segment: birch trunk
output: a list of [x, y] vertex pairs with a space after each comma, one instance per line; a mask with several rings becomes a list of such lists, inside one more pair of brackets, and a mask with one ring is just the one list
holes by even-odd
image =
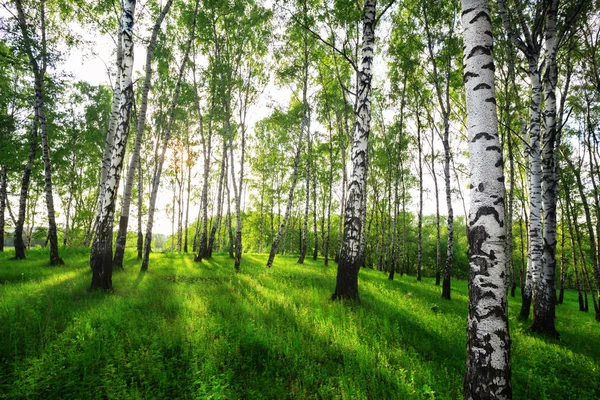
[[[569, 187], [565, 185], [565, 200], [566, 212], [567, 224], [569, 232], [570, 240], [572, 251], [572, 255], [573, 267], [575, 278], [575, 287], [578, 293], [578, 299], [579, 311], [585, 311], [584, 298], [583, 299], [582, 288], [578, 268], [577, 269], [578, 259], [575, 234], [573, 228], [573, 224], [571, 220], [572, 210], [571, 212], [570, 195]], [[579, 237], [577, 237], [577, 243], [581, 242], [580, 241]], [[576, 224], [576, 218], [575, 221]]]
[[27, 162], [24, 169], [21, 184], [19, 200], [19, 207], [18, 214], [14, 230], [14, 237], [15, 259], [20, 260], [26, 258], [25, 251], [25, 243], [23, 239], [23, 233], [26, 213], [31, 174], [36, 156], [38, 145], [38, 129], [37, 118], [34, 114], [34, 119], [32, 123], [31, 134], [29, 140], [29, 153]]
[[471, 183], [471, 201], [468, 224], [469, 228], [469, 310], [467, 334], [467, 363], [464, 381], [464, 399], [511, 399], [510, 340], [508, 325], [508, 311], [505, 275], [507, 259], [505, 250], [506, 234], [504, 201], [505, 195], [502, 150], [499, 143], [494, 84], [494, 63], [492, 53], [493, 40], [488, 0], [462, 0], [462, 22], [464, 29], [464, 76], [467, 105], [467, 127], [469, 143]]
[[[189, 56], [191, 45], [195, 32], [197, 12], [198, 10], [198, 0], [196, 0], [193, 21], [189, 39], [188, 39], [178, 76], [169, 113], [169, 117], [166, 129], [164, 135], [160, 157], [157, 161], [156, 169], [153, 178], [148, 211], [148, 219], [146, 227], [146, 233], [143, 258], [141, 268], [142, 273], [148, 270], [149, 258], [151, 248], [153, 221], [158, 190], [167, 147], [169, 142], [175, 114], [175, 110], [178, 100], [181, 88], [181, 84]], [[173, 212], [175, 212], [175, 206], [173, 203]]]
[[7, 201], [7, 177], [6, 166], [1, 166], [0, 169], [0, 252], [4, 252], [5, 225], [5, 212]]
[[423, 209], [423, 172], [422, 157], [421, 122], [419, 116], [417, 113], [417, 136], [418, 158], [419, 189], [418, 221], [417, 256], [417, 281], [422, 281], [422, 258], [423, 254], [422, 249], [422, 231]]
[[124, 251], [126, 243], [128, 224], [130, 212], [131, 196], [134, 178], [140, 155], [141, 144], [146, 124], [146, 117], [148, 105], [148, 96], [151, 84], [152, 72], [152, 60], [154, 49], [159, 31], [162, 23], [174, 0], [167, 0], [156, 21], [153, 28], [149, 43], [147, 47], [145, 70], [145, 76], [142, 91], [141, 101], [138, 118], [136, 124], [136, 131], [132, 153], [129, 164], [123, 193], [118, 232], [115, 247], [115, 252], [112, 266], [121, 269], [123, 268]]
[[335, 290], [331, 299], [343, 299], [358, 300], [358, 274], [360, 266], [361, 246], [361, 235], [363, 231], [363, 217], [366, 204], [366, 183], [368, 164], [368, 140], [370, 132], [372, 79], [373, 73], [373, 61], [375, 38], [374, 32], [376, 20], [376, 0], [365, 0], [362, 18], [362, 59], [358, 78], [357, 99], [351, 155], [352, 168], [346, 201], [346, 208], [344, 218], [344, 231], [342, 249], [338, 266]]
[[271, 246], [269, 257], [266, 265], [269, 269], [272, 265], [275, 257], [278, 251], [280, 242], [286, 229], [292, 206], [294, 193], [297, 180], [297, 172], [301, 154], [302, 147], [301, 146], [303, 135], [303, 128], [301, 131], [298, 141], [291, 178], [290, 189], [283, 218], [277, 232], [277, 234]]
[[44, 78], [46, 71], [46, 37], [45, 14], [45, 1], [42, 1], [40, 11], [41, 46], [40, 63], [35, 57], [32, 48], [33, 44], [29, 34], [24, 12], [22, 7], [21, 0], [16, 0], [15, 3], [17, 10], [18, 21], [19, 27], [23, 36], [25, 48], [34, 77], [35, 105], [35, 118], [38, 122], [42, 141], [42, 157], [44, 165], [44, 174], [45, 196], [47, 208], [48, 228], [48, 237], [50, 244], [50, 265], [57, 265], [64, 264], [63, 260], [59, 257], [57, 231], [53, 196], [52, 169], [45, 111], [44, 88]]
[[221, 170], [219, 178], [218, 188], [217, 195], [217, 212], [214, 221], [212, 225], [207, 248], [207, 258], [211, 257], [214, 246], [215, 238], [217, 230], [220, 226], [222, 215], [223, 191], [223, 184], [224, 178], [227, 172], [226, 169], [226, 158], [227, 148], [226, 143], [227, 142], [223, 141], [223, 154], [221, 162]]
[[[200, 108], [199, 97], [195, 80], [195, 70], [194, 73], [195, 104], [200, 123], [200, 133], [203, 153], [204, 169], [204, 177], [201, 198], [202, 226], [202, 231], [200, 234], [200, 242], [198, 248], [198, 253], [193, 261], [201, 262], [203, 258], [209, 258], [212, 252], [212, 248], [209, 249], [208, 242], [208, 195], [209, 185], [210, 163], [210, 159], [212, 155], [212, 116], [214, 108], [214, 95], [212, 96], [211, 105], [211, 114], [208, 123], [208, 137], [205, 138], [203, 126], [203, 116]], [[226, 152], [226, 146], [223, 151]]]
[[143, 201], [143, 179], [141, 162], [141, 158], [138, 158], [138, 211], [137, 216], [138, 220], [138, 224], [137, 231], [138, 229], [137, 238], [137, 259], [141, 260], [143, 256], [143, 238], [142, 223]]
[[[556, 122], [557, 108], [555, 95], [557, 79], [556, 53], [557, 49], [556, 24], [558, 9], [558, 0], [547, 1], [545, 32], [545, 59], [546, 69], [544, 77], [544, 133], [542, 141], [542, 177], [543, 239], [542, 267], [539, 276], [534, 275], [533, 323], [531, 327], [532, 331], [553, 337], [559, 338], [554, 323], [555, 317], [556, 294], [555, 287], [556, 251], [556, 234], [557, 219], [556, 214], [558, 190], [555, 150], [558, 143]], [[537, 285], [535, 278], [538, 278]]]
[[123, 13], [120, 27], [121, 33], [123, 62], [121, 67], [119, 113], [114, 139], [114, 145], [111, 153], [110, 164], [103, 192], [100, 193], [100, 201], [103, 206], [98, 218], [98, 222], [90, 259], [93, 273], [91, 289], [112, 290], [112, 259], [113, 219], [117, 194], [129, 131], [129, 126], [133, 97], [133, 88], [132, 75], [134, 54], [133, 53], [133, 32], [134, 16], [136, 0], [126, 0], [123, 4]]

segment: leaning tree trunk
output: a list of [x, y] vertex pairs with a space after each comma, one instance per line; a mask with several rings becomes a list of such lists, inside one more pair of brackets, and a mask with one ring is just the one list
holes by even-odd
[[[190, 36], [187, 42], [186, 47], [180, 68], [169, 113], [169, 117], [166, 129], [164, 135], [160, 157], [157, 161], [156, 169], [153, 178], [148, 213], [148, 219], [146, 227], [146, 233], [143, 258], [141, 267], [141, 271], [145, 272], [148, 268], [152, 237], [153, 220], [159, 185], [166, 152], [170, 138], [177, 104], [181, 88], [181, 84], [190, 52], [192, 41], [195, 33], [196, 21], [199, 0], [196, 0], [195, 8], [192, 26], [190, 32]], [[175, 212], [175, 205], [173, 205], [173, 212]]]
[[344, 218], [344, 231], [342, 249], [338, 266], [336, 281], [336, 287], [331, 299], [343, 299], [358, 300], [358, 274], [360, 266], [361, 246], [361, 235], [363, 231], [363, 216], [366, 205], [366, 183], [368, 164], [368, 141], [370, 129], [371, 112], [370, 108], [372, 88], [371, 83], [373, 75], [373, 61], [375, 38], [374, 32], [376, 20], [376, 0], [365, 0], [363, 12], [362, 57], [357, 90], [357, 103], [351, 154], [352, 168], [346, 201], [346, 208]]
[[554, 337], [559, 337], [554, 324], [555, 317], [556, 294], [555, 287], [556, 251], [557, 238], [556, 240], [557, 220], [556, 214], [558, 191], [557, 168], [555, 154], [555, 149], [558, 144], [556, 120], [556, 96], [555, 92], [557, 80], [556, 61], [557, 38], [556, 33], [556, 22], [558, 10], [558, 0], [549, 0], [546, 15], [545, 41], [546, 59], [545, 57], [546, 71], [544, 75], [544, 103], [545, 107], [544, 116], [544, 131], [542, 147], [542, 182], [543, 248], [540, 276], [534, 275], [533, 322], [531, 331]]
[[130, 118], [133, 101], [133, 83], [132, 79], [133, 61], [133, 32], [134, 16], [136, 0], [125, 0], [123, 7], [123, 12], [121, 25], [122, 49], [123, 62], [121, 70], [120, 85], [121, 89], [120, 94], [118, 123], [116, 129], [114, 139], [114, 146], [111, 154], [109, 171], [104, 188], [104, 192], [99, 194], [102, 207], [98, 220], [94, 242], [92, 247], [90, 260], [93, 273], [91, 288], [95, 289], [112, 290], [112, 259], [113, 219], [117, 194], [129, 131]]
[[159, 31], [162, 23], [174, 0], [167, 0], [154, 25], [149, 43], [147, 47], [145, 70], [145, 76], [142, 90], [141, 103], [138, 117], [136, 125], [136, 132], [133, 149], [128, 169], [123, 193], [119, 225], [119, 229], [116, 240], [115, 251], [113, 262], [113, 267], [123, 269], [123, 261], [126, 242], [132, 190], [134, 178], [140, 155], [140, 151], [143, 134], [146, 124], [146, 117], [148, 105], [148, 96], [150, 88], [152, 75], [152, 60], [154, 49]]
[[462, 0], [462, 21], [464, 29], [464, 77], [467, 105], [467, 127], [469, 143], [471, 182], [471, 203], [468, 222], [469, 230], [469, 305], [466, 372], [464, 378], [464, 399], [511, 399], [510, 340], [508, 325], [508, 311], [505, 275], [506, 265], [505, 239], [506, 235], [504, 200], [505, 196], [502, 150], [499, 143], [494, 84], [494, 65], [492, 53], [491, 19], [487, 0]]

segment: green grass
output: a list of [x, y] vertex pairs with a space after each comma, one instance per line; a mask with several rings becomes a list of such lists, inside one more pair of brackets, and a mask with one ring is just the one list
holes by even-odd
[[[335, 266], [323, 267], [322, 261], [296, 265], [296, 257], [278, 257], [272, 270], [264, 267], [266, 255], [244, 255], [241, 274], [233, 274], [232, 262], [223, 254], [197, 265], [191, 256], [174, 253], [152, 255], [149, 273], [141, 274], [133, 253], [126, 254], [125, 272], [114, 274], [114, 294], [87, 293], [91, 278], [88, 249], [62, 250], [65, 266], [49, 267], [45, 250], [29, 251], [27, 261], [9, 261], [10, 253], [0, 254], [0, 398], [87, 399], [181, 398], [186, 399], [301, 399], [305, 398], [344, 399], [462, 399], [462, 378], [465, 361], [467, 283], [454, 280], [451, 302], [440, 299], [440, 290], [429, 278], [420, 283], [408, 275], [391, 282], [380, 271], [362, 270], [360, 274], [361, 304], [347, 304], [329, 301], [335, 281]], [[577, 312], [576, 294], [568, 291], [563, 305], [557, 307], [557, 328], [562, 338], [558, 343], [528, 334], [527, 323], [517, 322], [520, 299], [510, 299], [514, 399], [600, 399], [600, 327], [591, 314]]]

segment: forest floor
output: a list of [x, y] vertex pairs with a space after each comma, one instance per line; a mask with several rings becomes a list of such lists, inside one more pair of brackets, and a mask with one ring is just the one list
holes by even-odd
[[[432, 279], [417, 282], [414, 276], [401, 276], [390, 282], [382, 272], [364, 269], [360, 273], [361, 303], [353, 304], [329, 301], [335, 285], [336, 264], [324, 268], [322, 260], [296, 264], [296, 256], [277, 257], [273, 268], [265, 269], [266, 255], [244, 254], [241, 272], [235, 275], [231, 259], [221, 253], [198, 265], [191, 254], [153, 253], [148, 273], [141, 274], [134, 253], [126, 253], [125, 271], [113, 275], [114, 293], [87, 292], [91, 279], [88, 248], [61, 250], [65, 266], [49, 267], [47, 250], [31, 250], [26, 261], [10, 261], [12, 250], [0, 254], [0, 399], [26, 398], [39, 399], [286, 399], [461, 399], [465, 358], [467, 299], [467, 281], [452, 281], [452, 301], [443, 300]], [[517, 321], [521, 297], [509, 298], [512, 347], [513, 395], [515, 399], [600, 399], [600, 324], [594, 321], [593, 313], [579, 313], [575, 291], [567, 291], [564, 304], [557, 307], [556, 325], [562, 339], [553, 341], [531, 335], [527, 329], [530, 323]]]

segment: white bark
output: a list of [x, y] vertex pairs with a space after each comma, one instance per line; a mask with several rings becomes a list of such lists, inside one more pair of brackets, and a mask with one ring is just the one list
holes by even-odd
[[358, 76], [357, 101], [351, 152], [352, 169], [349, 182], [344, 219], [344, 231], [342, 248], [336, 282], [336, 288], [332, 298], [336, 299], [341, 298], [358, 299], [358, 275], [361, 245], [361, 235], [363, 231], [364, 215], [367, 197], [366, 193], [368, 160], [368, 140], [370, 132], [371, 110], [371, 96], [372, 88], [374, 44], [375, 40], [374, 31], [376, 20], [376, 0], [365, 0], [363, 14], [362, 59]]
[[505, 208], [504, 203], [505, 195], [502, 152], [499, 141], [494, 86], [494, 65], [492, 51], [491, 21], [488, 0], [463, 0], [462, 22], [464, 27], [464, 76], [467, 105], [467, 125], [470, 155], [471, 189], [471, 200], [468, 225], [469, 229], [469, 302], [467, 362], [464, 384], [464, 399], [508, 399], [512, 397], [510, 377], [510, 340], [508, 328], [507, 297], [505, 284], [506, 258], [505, 247], [506, 243]]

